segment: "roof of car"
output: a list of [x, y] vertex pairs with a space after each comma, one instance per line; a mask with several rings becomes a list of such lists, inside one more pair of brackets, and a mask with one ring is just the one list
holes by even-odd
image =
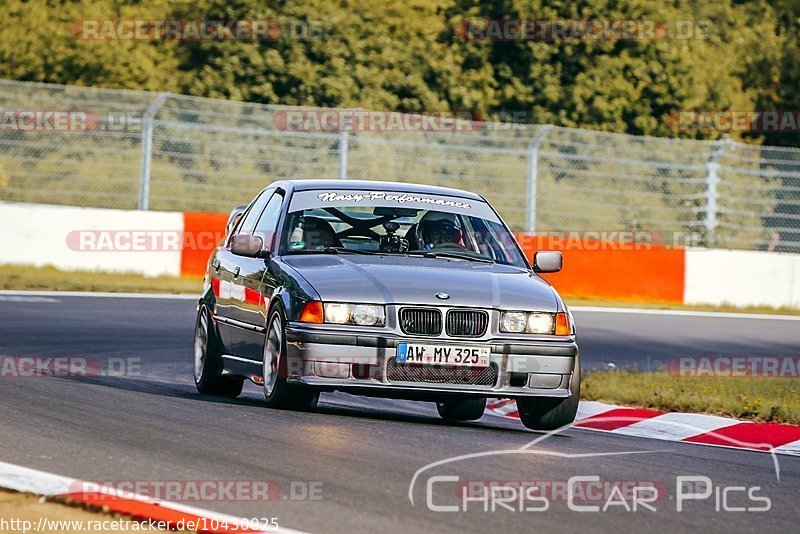
[[419, 193], [467, 198], [475, 200], [483, 200], [481, 196], [474, 193], [462, 190], [451, 188], [410, 183], [379, 181], [353, 180], [325, 179], [304, 179], [300, 180], [282, 180], [283, 183], [292, 184], [295, 191], [304, 191], [322, 189], [349, 190], [384, 190], [409, 193]]

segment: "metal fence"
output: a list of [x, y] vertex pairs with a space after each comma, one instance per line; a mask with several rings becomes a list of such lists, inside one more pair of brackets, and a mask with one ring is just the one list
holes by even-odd
[[[476, 191], [492, 202], [514, 229], [541, 232], [588, 231], [649, 233], [667, 244], [800, 252], [800, 149], [757, 146], [724, 141], [704, 142], [632, 136], [543, 125], [469, 124], [469, 128], [437, 129], [326, 131], [319, 129], [286, 129], [286, 112], [300, 109], [166, 94], [39, 84], [0, 80], [0, 110], [4, 111], [0, 128], [0, 200], [129, 209], [226, 212], [234, 205], [247, 201], [270, 181], [288, 178], [374, 179], [434, 184]], [[29, 130], [16, 121], [23, 111], [66, 111], [88, 112], [94, 119], [89, 128], [74, 132], [50, 127], [46, 120]]]

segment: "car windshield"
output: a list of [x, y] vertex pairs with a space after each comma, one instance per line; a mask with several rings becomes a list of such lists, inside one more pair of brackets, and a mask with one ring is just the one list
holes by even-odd
[[352, 254], [388, 254], [415, 255], [518, 266], [525, 269], [526, 264], [512, 235], [486, 202], [460, 198], [401, 193], [367, 192], [363, 195], [349, 191], [299, 192], [293, 196], [281, 241], [281, 249], [284, 254], [317, 254], [329, 253]]

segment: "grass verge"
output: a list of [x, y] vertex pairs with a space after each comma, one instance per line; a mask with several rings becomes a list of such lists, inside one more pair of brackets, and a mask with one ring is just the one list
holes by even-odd
[[575, 296], [561, 295], [568, 306], [587, 306], [631, 308], [700, 311], [740, 313], [800, 315], [800, 309], [784, 307], [778, 308], [766, 306], [756, 306], [740, 307], [728, 304], [716, 305], [689, 305], [664, 302], [644, 302], [618, 301], [586, 298]]
[[167, 276], [149, 277], [133, 273], [114, 273], [83, 271], [64, 271], [51, 266], [37, 267], [18, 265], [3, 265], [0, 269], [0, 290], [45, 290], [146, 293], [194, 293], [199, 295], [202, 289], [202, 279], [195, 278]]
[[755, 421], [785, 423], [800, 425], [800, 379], [788, 377], [683, 377], [671, 375], [665, 371], [646, 372], [629, 370], [617, 371], [586, 371], [583, 378], [581, 395], [582, 399], [634, 406], [666, 411], [704, 413]]

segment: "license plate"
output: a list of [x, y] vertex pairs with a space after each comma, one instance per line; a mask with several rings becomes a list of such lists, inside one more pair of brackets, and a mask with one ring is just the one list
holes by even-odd
[[448, 345], [435, 345], [403, 342], [398, 344], [396, 359], [397, 363], [404, 364], [447, 365], [470, 367], [488, 367], [491, 353], [489, 347], [462, 346]]

